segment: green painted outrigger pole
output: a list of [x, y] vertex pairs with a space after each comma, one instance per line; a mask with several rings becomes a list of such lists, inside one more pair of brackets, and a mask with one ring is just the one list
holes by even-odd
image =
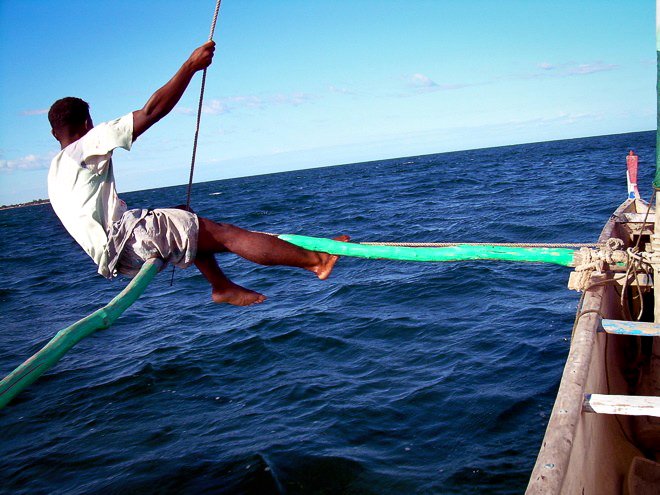
[[549, 248], [490, 245], [459, 244], [446, 247], [408, 247], [385, 245], [371, 245], [343, 242], [328, 239], [295, 235], [278, 235], [279, 238], [309, 250], [325, 252], [342, 256], [350, 256], [374, 259], [385, 259], [409, 261], [443, 262], [481, 260], [494, 260], [524, 262], [537, 262], [550, 263], [565, 266], [574, 266], [574, 260], [575, 250], [567, 248]]
[[97, 330], [109, 327], [143, 292], [162, 266], [164, 261], [157, 259], [151, 259], [144, 264], [140, 271], [122, 291], [107, 305], [59, 332], [52, 338], [48, 344], [17, 368], [0, 382], [0, 410], [15, 397], [15, 396], [32, 383], [42, 374], [59, 361], [61, 357], [79, 341]]
[[[549, 263], [565, 266], [574, 266], [575, 250], [566, 248], [541, 248], [486, 245], [455, 245], [447, 247], [409, 247], [359, 244], [350, 242], [342, 242], [328, 239], [294, 235], [280, 235], [279, 238], [310, 250], [326, 252], [343, 256], [410, 261], [443, 262], [478, 260], [498, 260], [520, 262], [538, 262]], [[0, 382], [0, 410], [21, 391], [32, 383], [42, 374], [59, 361], [61, 357], [79, 341], [97, 330], [109, 327], [143, 292], [162, 266], [163, 260], [153, 259], [145, 263], [140, 271], [120, 294], [107, 305], [69, 327], [58, 332], [49, 343]]]

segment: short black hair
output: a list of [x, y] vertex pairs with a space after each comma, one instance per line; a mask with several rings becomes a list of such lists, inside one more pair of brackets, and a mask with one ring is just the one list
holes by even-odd
[[53, 130], [66, 128], [73, 129], [82, 125], [90, 118], [89, 109], [89, 104], [80, 98], [74, 97], [65, 97], [54, 102], [48, 113], [48, 119]]

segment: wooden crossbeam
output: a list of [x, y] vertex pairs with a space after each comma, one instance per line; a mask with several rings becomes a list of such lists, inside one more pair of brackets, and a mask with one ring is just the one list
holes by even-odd
[[601, 323], [603, 328], [607, 333], [627, 335], [647, 336], [656, 337], [660, 337], [660, 324], [648, 322], [640, 322], [616, 320], [603, 319]]
[[655, 214], [653, 213], [645, 214], [647, 213], [624, 213], [618, 218], [622, 221], [626, 223], [642, 223], [646, 221], [647, 223], [654, 224], [655, 220]]
[[593, 394], [585, 394], [582, 411], [592, 413], [643, 416], [651, 416], [660, 417], [660, 397], [652, 396], [635, 396], [615, 395]]
[[636, 279], [630, 282], [627, 281], [626, 278], [615, 278], [614, 281], [616, 281], [619, 286], [623, 286], [625, 282], [626, 283], [631, 286], [649, 288], [653, 288], [653, 279], [651, 275], [644, 273], [640, 273], [636, 275]]

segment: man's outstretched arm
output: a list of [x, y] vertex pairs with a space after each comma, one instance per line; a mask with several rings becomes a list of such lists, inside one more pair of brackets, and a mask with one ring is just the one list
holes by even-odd
[[164, 86], [154, 93], [142, 109], [133, 112], [133, 142], [145, 131], [172, 110], [183, 94], [195, 73], [207, 67], [211, 64], [215, 48], [215, 42], [210, 41], [195, 50], [172, 78]]

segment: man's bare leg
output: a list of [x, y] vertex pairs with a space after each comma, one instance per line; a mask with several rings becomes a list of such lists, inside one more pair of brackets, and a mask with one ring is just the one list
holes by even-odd
[[[264, 265], [283, 265], [303, 268], [314, 273], [322, 280], [328, 277], [339, 257], [326, 253], [306, 250], [271, 235], [253, 232], [228, 224], [219, 224], [204, 218], [199, 218], [198, 252], [205, 253], [232, 252], [248, 260]], [[338, 240], [349, 240], [348, 236], [341, 236]]]
[[195, 264], [200, 271], [210, 283], [212, 287], [212, 292], [211, 297], [214, 302], [219, 303], [227, 303], [239, 306], [247, 306], [262, 303], [267, 298], [264, 295], [237, 285], [226, 277], [218, 265], [213, 254], [199, 253], [195, 259]]

